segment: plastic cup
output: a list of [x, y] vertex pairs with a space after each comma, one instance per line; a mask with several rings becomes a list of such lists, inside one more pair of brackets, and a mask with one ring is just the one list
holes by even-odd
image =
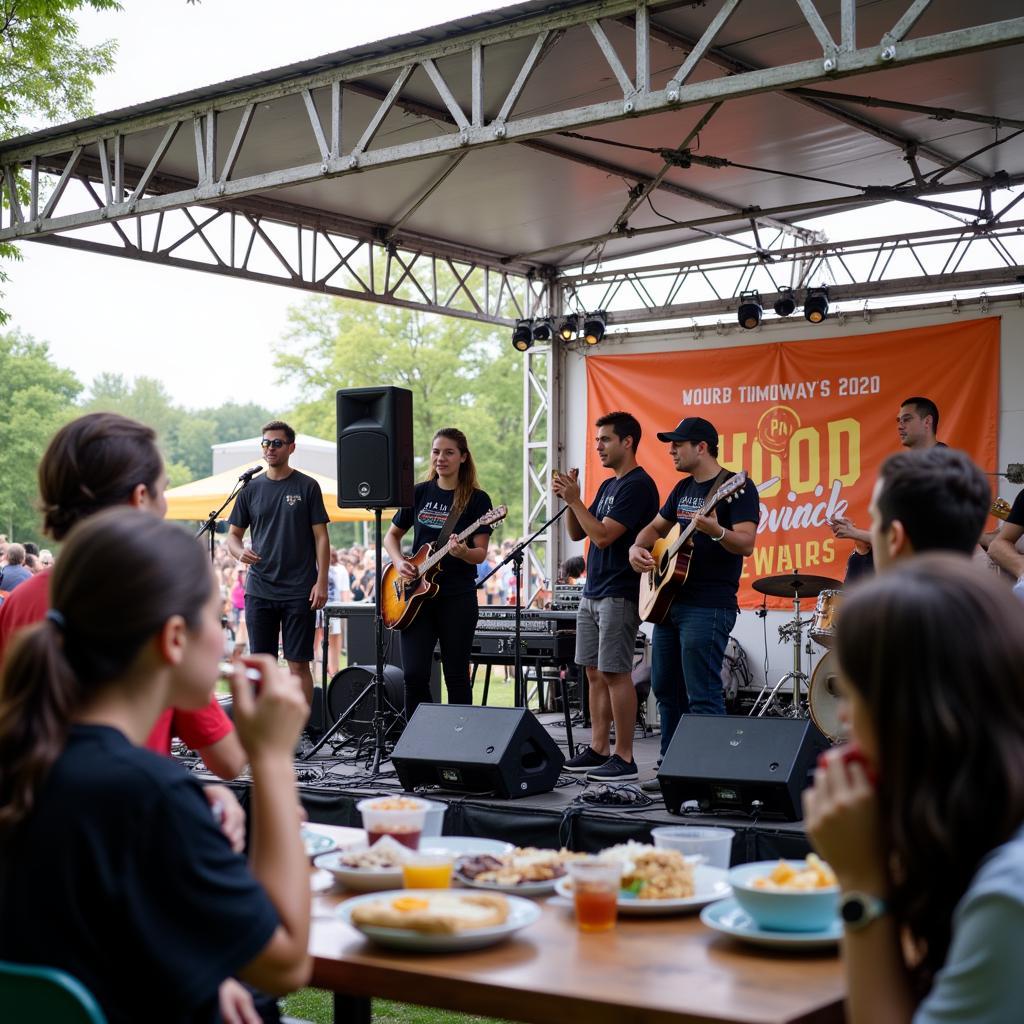
[[454, 859], [451, 853], [445, 852], [437, 853], [416, 853], [402, 864], [403, 883], [405, 888], [416, 889], [450, 888]]
[[653, 828], [651, 832], [655, 847], [676, 850], [689, 857], [698, 856], [703, 858], [703, 863], [716, 868], [728, 869], [730, 865], [732, 845], [734, 834], [732, 829], [714, 827], [680, 826], [666, 826]]
[[613, 929], [617, 916], [617, 904], [621, 886], [622, 863], [602, 861], [594, 857], [569, 862], [566, 866], [572, 882], [574, 906], [578, 928], [585, 932], [601, 932]]
[[359, 801], [356, 808], [360, 811], [370, 847], [384, 835], [390, 835], [394, 840], [411, 849], [417, 850], [424, 825], [427, 809], [427, 802], [416, 798], [404, 797], [379, 797]]
[[447, 808], [447, 804], [439, 801], [423, 800], [427, 807], [422, 833], [422, 837], [438, 837], [442, 835], [444, 818]]

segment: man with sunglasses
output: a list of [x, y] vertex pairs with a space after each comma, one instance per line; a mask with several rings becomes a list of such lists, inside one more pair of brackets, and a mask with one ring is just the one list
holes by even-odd
[[[233, 556], [248, 567], [245, 600], [245, 615], [251, 653], [277, 656], [279, 634], [290, 671], [301, 679], [308, 700], [312, 703], [313, 681], [310, 665], [314, 651], [315, 612], [326, 605], [330, 562], [330, 547], [326, 524], [329, 520], [319, 485], [313, 478], [289, 466], [289, 459], [295, 448], [295, 432], [286, 422], [275, 420], [263, 426], [261, 443], [267, 468], [266, 473], [251, 479], [238, 496], [229, 519], [228, 548]], [[245, 530], [250, 530], [250, 545], [244, 545]]]

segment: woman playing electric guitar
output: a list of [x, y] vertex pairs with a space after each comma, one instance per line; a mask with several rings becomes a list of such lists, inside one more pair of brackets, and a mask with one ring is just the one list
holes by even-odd
[[407, 721], [421, 702], [431, 702], [429, 684], [434, 646], [439, 642], [442, 666], [449, 704], [472, 704], [469, 663], [479, 610], [475, 590], [476, 568], [486, 557], [490, 526], [482, 526], [462, 544], [456, 536], [491, 509], [490, 497], [479, 489], [475, 465], [464, 433], [454, 428], [443, 428], [433, 436], [429, 472], [425, 480], [415, 487], [413, 507], [398, 510], [383, 542], [400, 577], [412, 581], [419, 575], [419, 567], [402, 554], [401, 539], [411, 526], [415, 550], [438, 539], [451, 513], [455, 516], [445, 557], [433, 582], [437, 585], [437, 594], [423, 601], [411, 623], [399, 634], [405, 678], [405, 712]]

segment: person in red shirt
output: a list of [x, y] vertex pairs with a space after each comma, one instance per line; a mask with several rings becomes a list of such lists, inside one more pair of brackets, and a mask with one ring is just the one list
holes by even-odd
[[[102, 509], [118, 505], [131, 505], [161, 518], [166, 514], [166, 476], [153, 429], [115, 413], [89, 413], [65, 425], [53, 437], [42, 459], [38, 471], [44, 532], [60, 542], [77, 522]], [[247, 759], [230, 720], [213, 696], [208, 706], [197, 712], [165, 708], [146, 742], [147, 749], [170, 755], [172, 736], [178, 736], [191, 748], [198, 751], [209, 771], [223, 779], [233, 779], [245, 766]], [[21, 585], [0, 606], [0, 657], [19, 628], [42, 620], [50, 606], [49, 590], [51, 570], [43, 570]], [[225, 830], [236, 845], [244, 842], [244, 814], [225, 787], [211, 787], [210, 799], [225, 817]]]

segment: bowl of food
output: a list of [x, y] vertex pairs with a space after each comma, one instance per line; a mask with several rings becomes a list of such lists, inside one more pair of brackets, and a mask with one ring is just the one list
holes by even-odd
[[761, 929], [790, 932], [813, 932], [827, 930], [837, 920], [839, 887], [830, 866], [810, 853], [804, 862], [783, 860], [753, 862], [731, 868], [728, 877], [734, 897], [742, 908]]

